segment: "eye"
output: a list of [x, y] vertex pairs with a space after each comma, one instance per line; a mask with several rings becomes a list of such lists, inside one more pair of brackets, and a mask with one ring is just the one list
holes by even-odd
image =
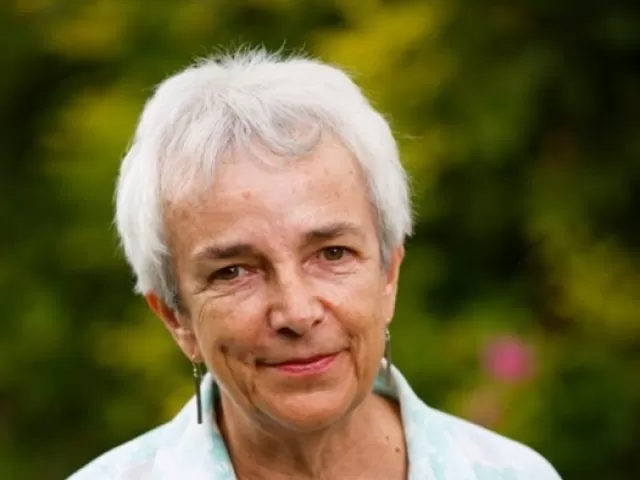
[[210, 277], [212, 281], [230, 281], [235, 279], [239, 277], [242, 273], [243, 267], [236, 265], [225, 267], [214, 272]]
[[332, 246], [321, 250], [320, 254], [324, 260], [331, 262], [336, 262], [342, 260], [348, 252], [346, 248], [337, 246]]

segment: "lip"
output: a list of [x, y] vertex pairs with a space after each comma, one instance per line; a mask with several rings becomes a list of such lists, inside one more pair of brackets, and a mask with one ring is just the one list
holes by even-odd
[[326, 372], [334, 363], [339, 353], [333, 353], [335, 354], [322, 355], [304, 359], [297, 359], [284, 362], [274, 365], [272, 367], [285, 374], [297, 376], [302, 376], [315, 375]]

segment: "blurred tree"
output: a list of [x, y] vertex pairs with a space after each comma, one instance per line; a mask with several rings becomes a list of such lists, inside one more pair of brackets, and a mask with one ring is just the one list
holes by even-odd
[[416, 188], [417, 232], [409, 245], [393, 336], [395, 360], [425, 401], [524, 441], [543, 452], [567, 479], [631, 479], [640, 477], [640, 227], [635, 217], [640, 208], [640, 14], [636, 1], [616, 0], [609, 3], [453, 0], [409, 1], [353, 0], [150, 1], [104, 0], [82, 1], [10, 0], [0, 5], [0, 110], [1, 186], [0, 288], [4, 317], [0, 346], [0, 477], [22, 479], [59, 479], [95, 455], [171, 417], [190, 394], [189, 369], [166, 334], [131, 291], [132, 281], [111, 228], [113, 186], [119, 164], [143, 103], [155, 84], [190, 60], [229, 47], [261, 44], [270, 49], [304, 49], [347, 68], [394, 125]]

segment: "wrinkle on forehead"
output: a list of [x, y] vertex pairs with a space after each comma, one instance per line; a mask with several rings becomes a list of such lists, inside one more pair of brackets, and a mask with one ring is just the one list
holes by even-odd
[[[315, 227], [337, 222], [352, 222], [367, 223], [361, 217], [370, 215], [375, 228], [375, 221], [367, 193], [364, 175], [355, 159], [346, 148], [335, 142], [325, 140], [311, 155], [295, 160], [286, 169], [278, 168], [240, 156], [219, 166], [215, 180], [208, 190], [195, 193], [172, 203], [166, 210], [165, 225], [170, 236], [204, 237], [209, 236], [233, 237], [245, 235], [266, 235], [275, 236], [272, 240], [286, 241], [286, 237], [303, 234]], [[213, 228], [222, 228], [226, 232], [213, 232]]]
[[[309, 156], [283, 159], [282, 165], [276, 166], [257, 159], [248, 152], [240, 150], [234, 153], [228, 152], [216, 170], [214, 178], [210, 185], [201, 178], [193, 184], [188, 194], [170, 197], [167, 201], [168, 207], [184, 205], [192, 210], [211, 202], [220, 203], [227, 195], [231, 201], [234, 195], [240, 194], [246, 200], [251, 200], [262, 190], [268, 190], [274, 183], [291, 188], [295, 191], [299, 189], [304, 190], [320, 183], [322, 179], [338, 173], [352, 185], [361, 181], [364, 188], [365, 177], [358, 163], [350, 152], [331, 137], [325, 137], [324, 141]], [[327, 194], [340, 195], [340, 189], [326, 189]], [[335, 158], [341, 161], [335, 162]]]

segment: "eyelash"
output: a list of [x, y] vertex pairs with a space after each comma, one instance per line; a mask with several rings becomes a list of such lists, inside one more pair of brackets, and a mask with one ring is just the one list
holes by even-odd
[[210, 283], [218, 281], [224, 281], [229, 282], [234, 280], [240, 276], [240, 272], [232, 278], [219, 278], [221, 274], [225, 273], [232, 269], [245, 269], [247, 268], [240, 265], [229, 265], [229, 266], [219, 269], [215, 271], [210, 275], [209, 279]]
[[329, 261], [330, 263], [337, 262], [341, 260], [343, 260], [345, 254], [346, 255], [353, 254], [353, 250], [348, 248], [348, 247], [336, 245], [334, 246], [329, 246], [322, 249], [318, 252], [318, 256], [321, 256], [322, 254], [332, 250], [337, 250], [341, 252], [342, 254], [339, 258], [333, 261], [329, 260], [325, 258], [325, 260]]

